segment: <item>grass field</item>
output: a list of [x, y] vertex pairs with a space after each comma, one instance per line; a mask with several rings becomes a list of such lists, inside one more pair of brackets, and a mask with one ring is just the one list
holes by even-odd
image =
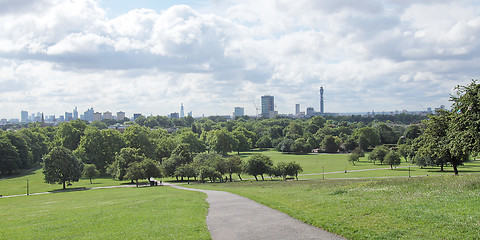
[[435, 176], [415, 178], [343, 180], [280, 181], [263, 181], [257, 182], [251, 181], [217, 184], [196, 184], [191, 187], [227, 191], [241, 195], [273, 208], [279, 210], [305, 222], [343, 236], [349, 239], [480, 239], [480, 174], [459, 176]]
[[0, 239], [211, 239], [206, 226], [206, 217], [208, 205], [205, 200], [206, 195], [199, 192], [183, 191], [168, 187], [145, 187], [143, 188], [127, 188], [101, 189], [82, 191], [57, 193], [42, 195], [7, 198], [0, 198]]
[[[29, 193], [35, 193], [62, 190], [62, 184], [48, 184], [44, 182], [44, 176], [41, 169], [38, 169], [19, 176], [14, 177], [0, 180], [0, 195], [6, 196], [11, 195], [26, 194], [27, 188], [27, 179], [29, 184]], [[67, 189], [72, 188], [78, 188], [83, 187], [87, 188], [107, 186], [113, 186], [117, 185], [126, 184], [130, 181], [117, 181], [109, 177], [100, 177], [102, 178], [93, 179], [91, 185], [89, 179], [82, 179], [78, 182], [73, 182], [71, 186], [67, 187]]]
[[[281, 162], [288, 162], [295, 161], [303, 167], [303, 172], [298, 176], [302, 179], [342, 178], [382, 177], [390, 177], [409, 176], [409, 171], [408, 166], [412, 166], [410, 169], [410, 176], [416, 176], [453, 174], [453, 169], [450, 167], [445, 167], [444, 172], [440, 172], [440, 167], [434, 167], [422, 168], [408, 163], [403, 160], [401, 164], [395, 169], [382, 169], [391, 167], [387, 165], [374, 164], [365, 157], [360, 158], [360, 161], [353, 165], [347, 161], [348, 154], [311, 154], [305, 155], [285, 154], [271, 149], [266, 151], [255, 150], [246, 152], [241, 152], [240, 156], [246, 161], [252, 154], [260, 153], [271, 157], [274, 163]], [[460, 174], [469, 173], [480, 173], [480, 161], [473, 161], [459, 167]], [[253, 178], [253, 176], [246, 175], [241, 178]], [[372, 171], [370, 169], [379, 169]], [[325, 171], [325, 175], [321, 174]], [[365, 171], [358, 171], [360, 170], [367, 170]]]

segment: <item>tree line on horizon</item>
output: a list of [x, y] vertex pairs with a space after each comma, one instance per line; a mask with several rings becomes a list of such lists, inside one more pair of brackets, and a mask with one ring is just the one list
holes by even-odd
[[[259, 174], [247, 171], [250, 158], [246, 163], [233, 153], [238, 153], [256, 148], [262, 149], [273, 148], [283, 153], [298, 154], [306, 154], [314, 150], [328, 153], [353, 152], [350, 161], [354, 164], [365, 151], [370, 151], [369, 159], [393, 166], [401, 155], [410, 162], [423, 166], [442, 166], [451, 165], [458, 174], [457, 167], [478, 151], [479, 132], [471, 131], [478, 128], [480, 90], [475, 80], [469, 86], [457, 86], [457, 95], [452, 97], [452, 111], [441, 111], [427, 118], [411, 114], [363, 116], [318, 116], [308, 119], [294, 119], [278, 117], [273, 119], [254, 119], [247, 116], [228, 121], [221, 117], [215, 117], [195, 119], [189, 117], [173, 120], [160, 116], [140, 117], [135, 123], [127, 122], [128, 126], [123, 133], [110, 129], [106, 129], [106, 123], [96, 122], [89, 124], [80, 120], [65, 122], [56, 127], [49, 126], [43, 127], [36, 123], [29, 124], [27, 128], [5, 131], [0, 130], [0, 175], [5, 176], [43, 164], [55, 154], [69, 155], [82, 164], [92, 164], [100, 174], [109, 174], [120, 180], [127, 179], [139, 179], [162, 176], [204, 180], [223, 179], [226, 174], [231, 180], [231, 175], [246, 172], [257, 177], [266, 174], [273, 176], [295, 176], [301, 170], [301, 166], [288, 166], [298, 170], [286, 173], [288, 163], [282, 163], [277, 167], [265, 160], [267, 167]], [[175, 133], [168, 133], [164, 128], [174, 126], [180, 128]]]

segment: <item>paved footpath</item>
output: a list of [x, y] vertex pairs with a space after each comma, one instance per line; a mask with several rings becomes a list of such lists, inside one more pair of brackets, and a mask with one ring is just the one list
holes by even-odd
[[164, 184], [180, 189], [203, 192], [207, 194], [207, 201], [210, 205], [206, 221], [213, 240], [256, 239], [338, 239], [345, 239], [338, 236], [307, 224], [278, 211], [241, 196], [227, 192], [210, 190], [193, 189], [169, 184]]

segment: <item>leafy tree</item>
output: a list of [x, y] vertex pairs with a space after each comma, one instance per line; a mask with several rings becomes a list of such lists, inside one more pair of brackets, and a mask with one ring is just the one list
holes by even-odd
[[297, 181], [298, 179], [298, 174], [304, 171], [300, 164], [293, 161], [288, 163], [285, 169], [285, 175], [288, 175], [296, 178]]
[[375, 126], [375, 127], [378, 133], [378, 135], [382, 144], [393, 144], [397, 142], [398, 138], [392, 128], [387, 125], [384, 123], [380, 123]]
[[231, 183], [232, 181], [232, 174], [237, 174], [240, 180], [242, 180], [241, 175], [243, 172], [244, 167], [244, 163], [242, 159], [239, 156], [235, 155], [236, 156], [228, 157], [226, 160], [227, 172], [229, 175], [229, 179]]
[[97, 128], [101, 130], [109, 128], [108, 127], [108, 125], [106, 123], [98, 121], [94, 121], [88, 126]]
[[192, 164], [194, 163], [189, 163], [180, 166], [176, 168], [175, 173], [176, 176], [186, 177], [187, 178], [187, 182], [189, 185], [190, 178], [196, 178], [196, 170], [194, 165]]
[[359, 147], [356, 147], [352, 152], [352, 153], [357, 155], [359, 157], [364, 157], [365, 155], [364, 151]]
[[27, 144], [30, 148], [32, 152], [32, 162], [35, 163], [39, 163], [42, 161], [42, 157], [46, 154], [48, 153], [48, 146], [46, 142], [46, 138], [39, 130], [39, 128], [31, 127], [33, 128], [25, 128], [20, 130], [19, 132], [21, 135], [25, 140]]
[[151, 132], [149, 128], [136, 124], [127, 127], [123, 134], [125, 141], [126, 145], [131, 148], [141, 149], [140, 150], [145, 156], [154, 159], [156, 159], [155, 149], [156, 147], [150, 136], [149, 136]]
[[383, 145], [382, 145], [374, 148], [372, 152], [368, 155], [368, 159], [372, 160], [375, 165], [375, 161], [379, 161], [382, 165], [384, 160], [384, 159], [387, 154], [389, 151], [387, 147]]
[[9, 175], [16, 171], [20, 168], [20, 163], [21, 161], [17, 150], [3, 132], [4, 131], [0, 130], [0, 174], [3, 175]]
[[390, 165], [391, 169], [393, 169], [393, 166], [396, 166], [400, 164], [400, 156], [395, 151], [391, 150], [390, 152], [386, 154], [385, 159], [385, 163], [389, 165]]
[[272, 147], [272, 143], [271, 139], [267, 136], [263, 136], [258, 140], [256, 145], [261, 149], [265, 149], [270, 148]]
[[257, 175], [258, 176], [259, 174], [262, 178], [263, 181], [264, 179], [263, 175], [269, 172], [271, 167], [273, 166], [273, 162], [270, 158], [270, 157], [260, 154], [254, 154], [247, 162], [245, 166], [245, 172], [255, 177], [256, 181], [258, 181]]
[[294, 141], [294, 140], [287, 138], [286, 138], [280, 142], [276, 147], [276, 150], [282, 152], [291, 152], [291, 146], [293, 145]]
[[419, 126], [417, 125], [412, 125], [408, 126], [404, 134], [407, 139], [414, 139], [420, 136], [421, 135], [421, 131]]
[[183, 132], [177, 136], [178, 141], [181, 143], [185, 143], [189, 144], [189, 146], [192, 152], [195, 153], [200, 153], [205, 151], [206, 149], [205, 144], [200, 140], [197, 137], [194, 133], [190, 131], [185, 131], [187, 132]]
[[348, 160], [348, 161], [352, 163], [354, 166], [356, 161], [357, 162], [359, 160], [359, 156], [355, 153], [351, 153], [350, 155], [349, 153]]
[[81, 176], [83, 168], [83, 164], [73, 155], [72, 151], [66, 148], [62, 147], [54, 147], [44, 158], [44, 168], [43, 172], [45, 176], [45, 182], [50, 184], [59, 183], [63, 183], [63, 189], [67, 189], [66, 188], [65, 182], [78, 182]]
[[311, 148], [307, 143], [304, 138], [299, 138], [295, 140], [291, 146], [290, 149], [292, 152], [305, 154], [311, 152], [312, 149]]
[[97, 169], [94, 164], [85, 164], [84, 167], [83, 172], [83, 176], [89, 179], [91, 184], [92, 184], [92, 179], [100, 175], [100, 173]]
[[33, 157], [32, 151], [31, 150], [24, 138], [21, 137], [21, 135], [15, 132], [6, 132], [6, 137], [10, 139], [11, 144], [15, 147], [18, 153], [20, 161], [19, 164], [19, 168], [22, 169], [27, 169], [31, 167], [32, 167]]
[[321, 145], [321, 146], [324, 151], [328, 153], [336, 153], [339, 149], [340, 147], [338, 143], [336, 142], [334, 137], [330, 135], [328, 135], [322, 140]]
[[59, 125], [56, 131], [55, 138], [56, 143], [57, 141], [57, 146], [62, 146], [72, 151], [76, 149], [80, 142], [81, 138], [83, 135], [87, 125], [82, 120], [79, 119], [68, 122], [64, 122]]
[[145, 176], [147, 179], [154, 178], [159, 178], [163, 177], [162, 173], [157, 163], [151, 159], [147, 158], [141, 162], [141, 163], [144, 170]]
[[130, 164], [134, 162], [142, 162], [145, 158], [145, 156], [139, 149], [127, 147], [120, 150], [120, 152], [115, 155], [115, 162], [112, 163], [109, 168], [110, 168], [108, 172], [114, 177], [119, 180], [123, 180], [126, 178], [125, 175]]
[[234, 147], [233, 151], [234, 150], [237, 151], [238, 154], [240, 154], [240, 151], [246, 151], [250, 150], [251, 146], [251, 139], [249, 142], [249, 139], [244, 135], [242, 131], [241, 131], [236, 130], [232, 132], [233, 136], [237, 143]]
[[295, 140], [303, 136], [303, 129], [301, 125], [295, 122], [291, 122], [284, 131], [285, 133], [284, 135], [288, 138]]
[[138, 180], [141, 179], [145, 179], [146, 177], [144, 169], [141, 163], [139, 162], [131, 162], [128, 166], [126, 173], [124, 177], [126, 179], [130, 179], [136, 183], [136, 187], [138, 187]]
[[224, 129], [220, 130], [215, 130], [209, 133], [210, 137], [209, 136], [208, 144], [212, 150], [225, 156], [235, 148], [238, 143], [238, 141], [233, 137], [232, 133], [231, 133]]

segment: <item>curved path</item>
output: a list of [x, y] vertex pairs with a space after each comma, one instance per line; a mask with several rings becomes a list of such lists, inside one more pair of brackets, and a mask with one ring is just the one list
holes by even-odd
[[210, 205], [206, 221], [211, 235], [212, 239], [216, 240], [220, 239], [224, 240], [229, 239], [345, 239], [338, 236], [307, 224], [278, 211], [241, 196], [227, 192], [210, 190], [192, 189], [163, 183], [179, 189], [203, 192], [207, 194], [207, 201]]

